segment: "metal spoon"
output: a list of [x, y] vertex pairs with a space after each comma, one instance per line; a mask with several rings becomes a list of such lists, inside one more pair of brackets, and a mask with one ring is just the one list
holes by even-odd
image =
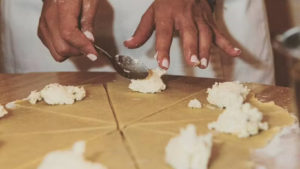
[[106, 51], [97, 45], [94, 45], [98, 53], [103, 53], [109, 60], [116, 71], [121, 75], [126, 78], [133, 79], [145, 79], [148, 75], [148, 69], [143, 63], [136, 59], [132, 59], [132, 58], [128, 56], [118, 55], [113, 56], [111, 55]]

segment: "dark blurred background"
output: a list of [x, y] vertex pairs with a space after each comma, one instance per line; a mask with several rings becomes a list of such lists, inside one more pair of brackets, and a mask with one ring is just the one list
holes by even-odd
[[[275, 36], [284, 32], [288, 29], [295, 26], [300, 26], [300, 0], [265, 0], [268, 17], [269, 23], [270, 32], [272, 40], [273, 40]], [[276, 84], [279, 85], [284, 86], [288, 86], [289, 84], [288, 67], [286, 59], [280, 54], [276, 51], [274, 51], [275, 67]]]

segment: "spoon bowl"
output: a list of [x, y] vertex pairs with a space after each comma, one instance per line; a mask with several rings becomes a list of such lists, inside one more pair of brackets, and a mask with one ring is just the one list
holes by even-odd
[[98, 53], [103, 53], [109, 60], [116, 71], [122, 76], [129, 79], [145, 79], [148, 75], [148, 69], [143, 63], [136, 59], [131, 58], [130, 56], [118, 55], [113, 56], [111, 55], [106, 51], [97, 45], [94, 45]]

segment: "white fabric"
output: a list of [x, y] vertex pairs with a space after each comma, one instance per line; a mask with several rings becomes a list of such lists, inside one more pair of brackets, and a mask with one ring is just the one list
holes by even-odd
[[[227, 57], [224, 53], [214, 50], [210, 66], [204, 70], [197, 68], [192, 68], [186, 64], [182, 55], [182, 51], [179, 38], [175, 36], [171, 49], [171, 66], [168, 72], [170, 74], [193, 76], [223, 78], [229, 80], [236, 80], [266, 83], [268, 84], [273, 83], [274, 79], [273, 57], [270, 45], [268, 28], [263, 1], [261, 0], [219, 0], [217, 6], [217, 19], [220, 26], [237, 45], [243, 49], [243, 54], [241, 58], [234, 59]], [[108, 64], [103, 64], [105, 61], [102, 56], [97, 63], [92, 63], [84, 57], [79, 57], [60, 63], [55, 62], [48, 51], [42, 44], [36, 35], [38, 22], [42, 4], [41, 0], [2, 0], [1, 8], [3, 25], [2, 36], [4, 59], [4, 68], [5, 72], [14, 73], [57, 71], [114, 71]], [[131, 36], [139, 22], [142, 15], [153, 1], [149, 0], [110, 0], [109, 3], [105, 0], [100, 0], [100, 7], [96, 21], [96, 41], [114, 54], [119, 53], [140, 58], [148, 67], [153, 68], [158, 66], [153, 57], [155, 53], [154, 46], [154, 36], [143, 46], [138, 49], [130, 50], [123, 46], [123, 41], [127, 39]]]

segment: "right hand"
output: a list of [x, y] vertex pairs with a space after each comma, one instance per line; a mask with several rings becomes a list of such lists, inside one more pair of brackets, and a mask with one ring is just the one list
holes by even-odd
[[95, 61], [98, 55], [93, 45], [94, 39], [92, 32], [93, 32], [93, 27], [94, 19], [97, 9], [99, 0], [44, 0], [42, 12], [40, 18], [38, 30], [38, 35], [43, 43], [49, 50], [51, 54], [56, 61], [61, 62], [72, 56], [79, 56], [83, 55], [87, 56], [90, 60]]
[[211, 8], [207, 0], [155, 0], [144, 14], [132, 38], [124, 42], [124, 45], [130, 49], [139, 47], [145, 43], [151, 36], [154, 30], [156, 31], [156, 53], [155, 57], [160, 67], [167, 70], [169, 68], [170, 58], [170, 51], [173, 35], [175, 31], [179, 32], [181, 39], [183, 51], [183, 54], [187, 63], [192, 66], [197, 66], [203, 69], [207, 68], [211, 54], [210, 50], [213, 44], [217, 46], [230, 56], [235, 57], [241, 55], [241, 50], [234, 47], [228, 39], [222, 34], [220, 29], [217, 28]]

